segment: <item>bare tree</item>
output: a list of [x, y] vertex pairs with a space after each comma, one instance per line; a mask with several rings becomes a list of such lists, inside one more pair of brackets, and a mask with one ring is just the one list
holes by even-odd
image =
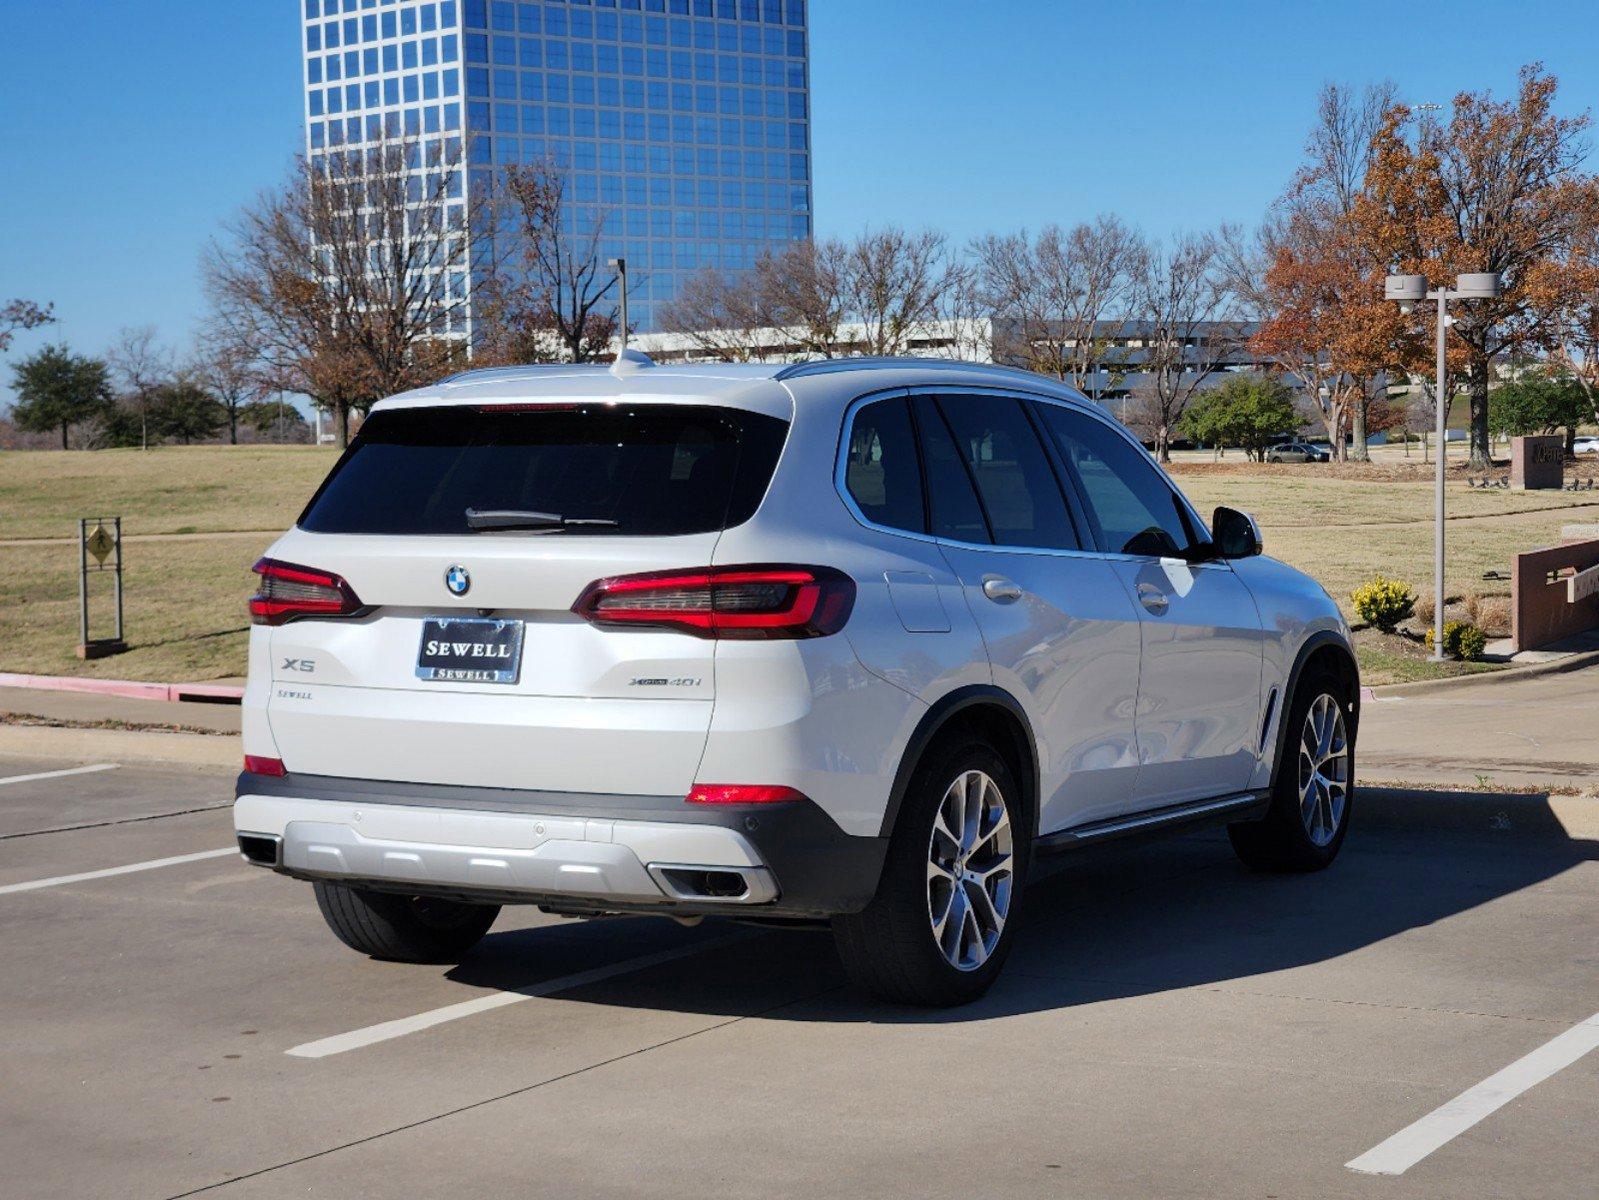
[[490, 326], [480, 331], [480, 343], [492, 354], [497, 341], [518, 344], [526, 352], [551, 337], [570, 362], [586, 362], [603, 355], [618, 332], [618, 279], [599, 253], [607, 221], [604, 210], [576, 207], [568, 200], [565, 174], [548, 162], [504, 167], [485, 208], [493, 236], [486, 242], [492, 256], [477, 289]]
[[35, 302], [18, 298], [0, 305], [0, 352], [7, 350], [17, 332], [24, 331], [55, 322], [52, 304], [39, 305]]
[[252, 347], [230, 338], [228, 329], [203, 329], [191, 352], [184, 373], [206, 389], [226, 410], [230, 444], [238, 445], [238, 430], [241, 413], [251, 405], [260, 402], [272, 390], [262, 381], [267, 373], [257, 360]]
[[772, 317], [761, 292], [761, 278], [754, 272], [732, 273], [708, 267], [685, 280], [674, 299], [660, 310], [657, 321], [663, 330], [685, 336], [698, 352], [716, 360], [742, 362], [758, 358], [763, 350], [760, 331], [772, 326]]
[[842, 297], [846, 314], [861, 325], [860, 343], [865, 354], [896, 355], [905, 353], [913, 339], [929, 331], [945, 310], [945, 299], [960, 287], [967, 268], [951, 252], [946, 236], [934, 231], [910, 232], [891, 226], [876, 231], [868, 230], [850, 243], [843, 257]]
[[825, 358], [837, 357], [847, 352], [842, 340], [842, 327], [848, 315], [848, 246], [835, 238], [819, 242], [808, 240], [791, 243], [776, 255], [762, 255], [754, 269], [756, 293], [772, 324], [793, 332], [803, 352]]
[[972, 248], [990, 307], [1010, 325], [1009, 351], [1032, 369], [1071, 382], [1078, 387], [1096, 391], [1099, 372], [1116, 364], [1116, 338], [1107, 335], [1105, 324], [1110, 318], [1123, 316], [1149, 252], [1143, 238], [1113, 215], [1105, 214], [1067, 229], [1050, 224], [1031, 241], [1026, 233], [980, 239]]
[[139, 415], [140, 449], [148, 449], [151, 400], [157, 388], [171, 381], [174, 369], [171, 351], [158, 341], [158, 330], [152, 325], [122, 328], [105, 358], [120, 389], [122, 403], [137, 410]]
[[463, 218], [461, 158], [434, 141], [393, 139], [313, 161], [300, 160], [284, 187], [264, 194], [229, 226], [224, 244], [212, 244], [204, 261], [207, 290], [214, 308], [212, 328], [225, 338], [252, 349], [265, 387], [305, 394], [337, 417], [341, 442], [348, 442], [350, 412], [363, 411], [379, 397], [432, 382], [465, 361], [468, 269], [484, 232]]
[[1169, 246], [1155, 246], [1144, 261], [1135, 282], [1133, 297], [1141, 316], [1142, 380], [1133, 394], [1161, 462], [1170, 462], [1170, 439], [1190, 402], [1211, 375], [1223, 366], [1228, 353], [1236, 346], [1242, 329], [1235, 319], [1232, 294], [1226, 284], [1216, 233], [1179, 235]]

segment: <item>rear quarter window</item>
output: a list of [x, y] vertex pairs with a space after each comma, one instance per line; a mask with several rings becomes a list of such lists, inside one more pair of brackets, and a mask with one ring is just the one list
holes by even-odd
[[568, 535], [667, 536], [711, 532], [749, 520], [764, 495], [788, 429], [787, 421], [758, 413], [709, 405], [661, 404], [575, 404], [401, 409], [377, 412], [367, 422], [301, 515], [299, 525], [310, 532], [409, 535], [471, 535], [466, 510], [522, 510], [554, 514], [580, 524], [564, 530]]

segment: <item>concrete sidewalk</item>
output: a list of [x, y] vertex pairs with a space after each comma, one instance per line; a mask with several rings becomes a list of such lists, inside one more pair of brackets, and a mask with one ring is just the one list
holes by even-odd
[[1599, 669], [1592, 668], [1519, 679], [1480, 678], [1426, 694], [1379, 695], [1363, 706], [1358, 749], [1358, 777], [1362, 783], [1401, 783], [1428, 787], [1557, 789], [1599, 792]]

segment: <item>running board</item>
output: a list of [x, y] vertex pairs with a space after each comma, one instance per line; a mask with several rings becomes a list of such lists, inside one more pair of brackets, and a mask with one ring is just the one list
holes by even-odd
[[1088, 845], [1121, 837], [1163, 831], [1179, 825], [1233, 820], [1262, 815], [1270, 802], [1269, 789], [1172, 806], [1104, 820], [1043, 835], [1034, 844], [1041, 850], [1056, 850]]

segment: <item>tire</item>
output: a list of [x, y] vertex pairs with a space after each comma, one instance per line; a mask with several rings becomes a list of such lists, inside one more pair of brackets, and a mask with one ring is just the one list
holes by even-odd
[[319, 910], [330, 929], [346, 946], [380, 960], [415, 963], [450, 963], [458, 961], [485, 936], [500, 910], [498, 905], [474, 905], [445, 899], [407, 896], [318, 881], [313, 884]]
[[[1348, 716], [1352, 699], [1345, 684], [1329, 671], [1315, 670], [1301, 678], [1288, 713], [1289, 733], [1283, 760], [1277, 765], [1271, 804], [1264, 819], [1232, 824], [1227, 828], [1233, 848], [1245, 865], [1256, 871], [1303, 872], [1324, 869], [1336, 858], [1346, 836], [1353, 812], [1354, 740], [1349, 731]], [[1325, 746], [1320, 740], [1323, 729], [1331, 732]]]
[[[877, 894], [863, 911], [833, 919], [837, 948], [851, 982], [879, 998], [910, 1005], [945, 1008], [981, 998], [996, 979], [1010, 951], [1018, 921], [1031, 845], [1031, 823], [1013, 772], [1002, 757], [984, 741], [966, 738], [932, 750], [911, 779], [891, 840]], [[937, 923], [935, 908], [942, 907], [944, 920]]]

